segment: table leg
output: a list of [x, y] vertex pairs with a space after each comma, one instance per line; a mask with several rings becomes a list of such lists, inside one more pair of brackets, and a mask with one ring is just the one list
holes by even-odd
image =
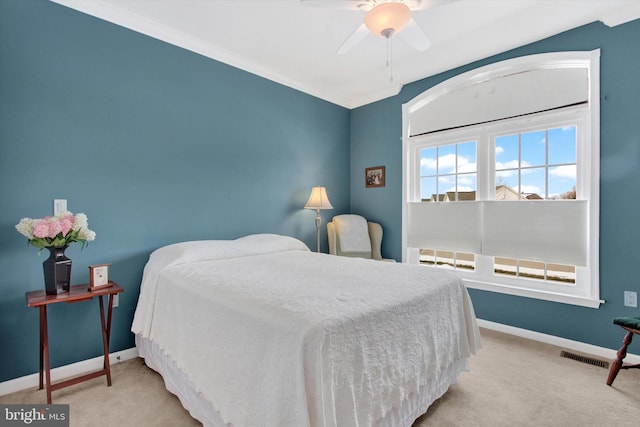
[[110, 335], [111, 325], [113, 306], [113, 300], [115, 296], [115, 294], [110, 294], [109, 297], [108, 311], [107, 322], [106, 334], [107, 342], [107, 350], [110, 343]]
[[110, 386], [112, 385], [110, 369], [109, 354], [109, 338], [113, 300], [113, 295], [111, 294], [109, 295], [108, 312], [108, 318], [106, 322], [105, 319], [104, 306], [103, 295], [99, 296], [100, 312], [102, 331], [104, 354], [104, 368], [106, 372], [107, 380], [107, 385]]
[[43, 384], [44, 362], [44, 319], [46, 315], [46, 310], [45, 306], [41, 306], [39, 310], [39, 390], [43, 389]]
[[108, 311], [106, 330], [106, 354], [107, 356], [105, 360], [107, 365], [106, 367], [107, 371], [108, 384], [111, 385], [111, 381], [110, 364], [108, 357], [110, 344], [110, 337], [112, 316], [113, 302], [115, 294], [109, 294]]
[[[44, 355], [44, 366], [46, 385], [47, 404], [52, 404], [51, 389], [50, 364], [48, 336], [48, 326], [46, 305], [40, 306], [40, 325], [41, 339], [40, 337], [41, 345], [41, 360]], [[42, 388], [42, 369], [40, 375], [40, 388]]]

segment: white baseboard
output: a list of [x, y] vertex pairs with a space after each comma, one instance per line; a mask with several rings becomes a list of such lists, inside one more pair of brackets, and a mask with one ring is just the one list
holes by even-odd
[[[553, 345], [582, 353], [599, 357], [612, 361], [616, 356], [617, 350], [610, 349], [580, 342], [546, 334], [480, 319], [476, 320], [480, 327], [497, 331]], [[625, 363], [636, 364], [640, 364], [640, 355], [628, 353], [624, 360]], [[624, 336], [624, 331], [620, 330], [619, 338], [621, 346]]]
[[[93, 371], [102, 369], [103, 365], [103, 356], [99, 356], [94, 358], [55, 368], [51, 370], [51, 380], [52, 382]], [[23, 390], [39, 386], [39, 373], [35, 373], [29, 375], [0, 383], [0, 396]], [[123, 361], [139, 357], [136, 347], [109, 354], [109, 361], [112, 366]]]

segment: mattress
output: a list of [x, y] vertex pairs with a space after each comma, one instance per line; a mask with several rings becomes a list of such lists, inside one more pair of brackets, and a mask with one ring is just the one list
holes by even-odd
[[471, 301], [461, 280], [452, 273], [420, 266], [339, 257], [311, 252], [300, 240], [278, 235], [254, 235], [235, 240], [186, 242], [161, 248], [151, 255], [144, 272], [140, 296], [132, 328], [142, 357], [163, 375], [168, 389], [177, 395], [188, 410], [205, 425], [264, 426], [408, 426], [455, 381], [470, 357], [481, 345]]

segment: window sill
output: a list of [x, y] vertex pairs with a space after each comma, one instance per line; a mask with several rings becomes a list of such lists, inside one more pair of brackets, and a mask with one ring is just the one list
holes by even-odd
[[468, 288], [500, 293], [505, 294], [549, 301], [592, 308], [599, 308], [601, 304], [605, 303], [605, 300], [596, 299], [583, 296], [529, 289], [500, 284], [482, 282], [463, 278], [464, 283]]

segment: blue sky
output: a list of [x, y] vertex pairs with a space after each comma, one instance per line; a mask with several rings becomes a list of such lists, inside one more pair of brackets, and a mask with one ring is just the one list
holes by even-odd
[[[551, 198], [571, 190], [576, 184], [576, 127], [572, 126], [519, 134], [506, 135], [496, 138], [495, 154], [496, 184], [505, 184], [525, 195], [533, 193]], [[432, 194], [450, 191], [477, 191], [477, 145], [475, 140], [436, 148], [422, 149], [421, 154], [421, 198], [429, 198]], [[548, 176], [545, 166], [548, 154]]]

